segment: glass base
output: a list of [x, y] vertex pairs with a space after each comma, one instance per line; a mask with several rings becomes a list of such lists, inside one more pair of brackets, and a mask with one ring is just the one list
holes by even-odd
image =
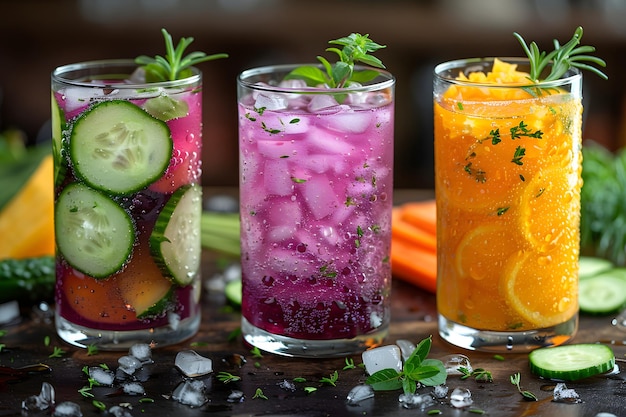
[[527, 352], [542, 347], [554, 346], [564, 344], [573, 338], [577, 330], [578, 324], [578, 318], [577, 314], [567, 321], [552, 327], [525, 331], [512, 331], [508, 332], [480, 330], [468, 327], [450, 320], [440, 314], [438, 319], [439, 323], [439, 334], [446, 341], [464, 349], [488, 352]]
[[156, 348], [180, 343], [194, 336], [199, 329], [201, 318], [200, 314], [177, 322], [176, 327], [168, 326], [140, 330], [120, 331], [114, 331], [93, 329], [75, 324], [61, 317], [56, 313], [55, 320], [57, 333], [65, 342], [78, 347], [85, 348], [92, 345], [101, 350], [118, 351], [126, 350], [136, 343], [147, 343]]
[[321, 358], [343, 357], [362, 352], [370, 347], [378, 345], [382, 343], [388, 332], [388, 325], [384, 325], [372, 332], [349, 339], [314, 340], [293, 338], [270, 333], [253, 325], [243, 317], [241, 327], [244, 340], [251, 345], [267, 352], [288, 357]]

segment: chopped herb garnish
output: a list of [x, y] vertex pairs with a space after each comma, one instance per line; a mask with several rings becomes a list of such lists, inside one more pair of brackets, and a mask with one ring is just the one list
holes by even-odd
[[308, 387], [304, 387], [304, 389], [305, 393], [309, 394], [314, 392], [318, 390], [317, 389], [316, 387], [306, 386]]
[[291, 177], [291, 179], [294, 183], [298, 183], [298, 184], [302, 183], [306, 183], [307, 180], [305, 179], [293, 177]]
[[306, 378], [302, 377], [297, 377], [293, 378], [293, 381], [298, 383], [302, 383], [307, 381]]
[[253, 358], [259, 358], [257, 359], [263, 358], [263, 356], [261, 350], [256, 346], [255, 346], [251, 349], [250, 353], [252, 354]]
[[87, 355], [90, 356], [98, 354], [99, 352], [98, 346], [94, 344], [91, 344], [87, 346]]
[[61, 349], [63, 348], [57, 347], [56, 346], [53, 348], [53, 352], [47, 357], [52, 358], [58, 358], [65, 354], [65, 350]]
[[502, 208], [498, 208], [497, 211], [497, 216], [501, 216], [507, 212], [510, 208], [511, 207], [504, 207]]
[[324, 377], [319, 380], [320, 383], [335, 386], [338, 379], [339, 378], [338, 371], [335, 370], [332, 374], [329, 375], [329, 377]]
[[261, 388], [257, 388], [253, 397], [253, 399], [261, 399], [268, 400], [268, 398], [263, 392]]
[[515, 151], [514, 156], [511, 162], [512, 162], [518, 165], [523, 165], [522, 159], [525, 155], [525, 148], [518, 146]]
[[482, 382], [493, 382], [493, 378], [491, 372], [487, 371], [483, 368], [479, 368], [475, 369], [470, 372], [467, 368], [463, 367], [459, 367], [458, 369], [462, 374], [461, 379], [464, 380], [474, 376], [475, 381]]
[[219, 372], [217, 375], [217, 379], [222, 382], [226, 384], [227, 383], [239, 381], [241, 380], [241, 376], [234, 375], [228, 372], [222, 371], [224, 372]]
[[343, 368], [343, 370], [355, 369], [356, 367], [356, 366], [353, 359], [351, 358], [345, 358], [345, 365]]
[[525, 400], [534, 401], [538, 401], [538, 399], [532, 392], [524, 390], [521, 389], [520, 385], [521, 377], [520, 373], [517, 373], [510, 376], [510, 380], [513, 385], [515, 385], [518, 390]]

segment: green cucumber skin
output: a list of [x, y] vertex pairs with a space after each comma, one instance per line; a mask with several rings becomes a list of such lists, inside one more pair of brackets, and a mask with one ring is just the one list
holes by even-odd
[[[626, 269], [622, 268], [614, 268], [581, 280], [579, 284], [579, 303], [580, 311], [586, 314], [593, 315], [605, 315], [621, 311], [626, 305]], [[610, 297], [610, 301], [607, 297]]]
[[47, 255], [45, 256], [20, 259], [8, 259], [0, 260], [0, 303], [16, 300], [20, 302], [29, 302], [48, 301], [53, 298], [55, 282], [56, 278], [55, 273], [55, 257]]
[[[185, 286], [192, 282], [193, 278], [187, 279], [183, 279], [176, 274], [168, 263], [163, 252], [162, 244], [169, 243], [169, 239], [165, 235], [169, 223], [172, 219], [175, 212], [184, 196], [195, 189], [201, 197], [201, 192], [197, 184], [186, 184], [177, 189], [172, 195], [157, 218], [153, 231], [149, 239], [149, 243], [151, 254], [156, 263], [164, 275], [170, 279], [175, 284]], [[198, 224], [198, 236], [201, 232], [200, 229], [200, 224]], [[201, 216], [201, 207], [200, 205], [198, 215]], [[198, 239], [199, 247], [201, 241]], [[200, 223], [200, 217], [197, 222]]]

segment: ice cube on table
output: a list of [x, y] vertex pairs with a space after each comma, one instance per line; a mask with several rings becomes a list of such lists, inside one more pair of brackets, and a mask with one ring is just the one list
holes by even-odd
[[19, 304], [17, 300], [13, 300], [0, 304], [0, 325], [4, 325], [18, 320], [20, 316]]
[[176, 387], [172, 394], [172, 398], [180, 403], [193, 407], [199, 407], [206, 403], [208, 400], [205, 393], [206, 389], [204, 383], [199, 380], [185, 380]]
[[126, 355], [118, 358], [118, 363], [119, 367], [118, 369], [122, 370], [125, 374], [131, 375], [135, 373], [138, 369], [142, 367], [142, 364], [140, 360], [130, 355]]
[[435, 404], [434, 398], [429, 394], [408, 393], [404, 393], [399, 395], [399, 401], [403, 408], [412, 409], [418, 408], [423, 409], [431, 406]]
[[127, 408], [117, 405], [109, 408], [108, 413], [113, 417], [133, 417], [129, 410]]
[[82, 412], [79, 405], [73, 402], [69, 401], [65, 401], [56, 405], [52, 413], [52, 417], [82, 417]]
[[465, 388], [457, 387], [452, 392], [450, 395], [450, 403], [453, 407], [457, 408], [461, 408], [469, 406], [473, 403], [473, 401], [470, 390]]
[[460, 370], [460, 368], [465, 368], [466, 372], [471, 374], [473, 370], [470, 360], [466, 355], [460, 354], [451, 354], [440, 358], [445, 368], [448, 375], [461, 375], [465, 373]]
[[152, 362], [151, 355], [151, 348], [149, 344], [145, 343], [138, 343], [131, 346], [128, 353], [129, 355], [134, 357], [143, 363], [143, 364]]
[[43, 382], [39, 395], [33, 395], [22, 401], [22, 409], [28, 411], [40, 411], [45, 410], [51, 407], [55, 402], [55, 391], [52, 385], [47, 382]]
[[227, 400], [227, 402], [234, 403], [244, 402], [243, 401], [245, 397], [243, 391], [238, 390], [234, 390], [228, 395]]
[[578, 403], [582, 402], [579, 395], [574, 389], [567, 388], [566, 383], [557, 383], [554, 389], [553, 394], [553, 401], [555, 402]]
[[123, 383], [121, 387], [124, 393], [128, 395], [143, 395], [145, 394], [145, 390], [142, 384], [138, 382], [134, 381], [130, 381], [132, 382], [127, 382]]
[[347, 401], [348, 405], [356, 405], [362, 401], [375, 397], [375, 392], [371, 385], [364, 384], [360, 384], [352, 388], [347, 395]]
[[212, 359], [204, 357], [192, 350], [185, 350], [180, 352], [176, 355], [175, 362], [175, 366], [186, 376], [191, 378], [206, 375], [212, 372]]
[[397, 345], [387, 345], [367, 350], [362, 353], [362, 360], [367, 373], [371, 375], [383, 369], [393, 369], [398, 372], [402, 372], [402, 355], [400, 349]]
[[415, 349], [416, 348], [415, 344], [408, 340], [404, 339], [398, 339], [400, 340], [396, 340], [396, 345], [400, 348], [402, 355], [403, 360], [406, 361], [411, 355]]
[[89, 378], [95, 380], [99, 385], [104, 386], [112, 386], [115, 380], [115, 374], [113, 371], [99, 367], [89, 367], [88, 371], [89, 375]]
[[433, 394], [435, 398], [442, 399], [446, 397], [449, 391], [449, 388], [445, 385], [438, 385], [433, 387]]

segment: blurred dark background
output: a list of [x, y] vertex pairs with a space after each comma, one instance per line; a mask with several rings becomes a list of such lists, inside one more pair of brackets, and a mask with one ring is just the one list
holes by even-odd
[[583, 139], [593, 139], [613, 149], [626, 145], [626, 84], [619, 68], [626, 68], [626, 0], [307, 0], [0, 0], [0, 131], [19, 128], [31, 143], [49, 139], [50, 73], [56, 66], [82, 61], [111, 58], [133, 58], [141, 54], [165, 54], [160, 28], [167, 28], [176, 42], [182, 35], [196, 38], [190, 49], [208, 53], [227, 52], [230, 58], [199, 65], [204, 74], [204, 185], [214, 186], [237, 185], [237, 127], [235, 78], [240, 71], [257, 65], [314, 62], [317, 55], [335, 59], [325, 51], [328, 41], [356, 32], [369, 34], [371, 39], [388, 46], [376, 54], [397, 78], [395, 183], [398, 188], [429, 188], [433, 186], [431, 81], [433, 65], [445, 60], [481, 56], [519, 56], [524, 53], [512, 33], [517, 31], [529, 42], [535, 39], [541, 50], [551, 50], [554, 37], [563, 43], [569, 40], [578, 24], [584, 27], [583, 44], [596, 46], [598, 55], [607, 61], [608, 82], [588, 72], [584, 79], [585, 114]]

